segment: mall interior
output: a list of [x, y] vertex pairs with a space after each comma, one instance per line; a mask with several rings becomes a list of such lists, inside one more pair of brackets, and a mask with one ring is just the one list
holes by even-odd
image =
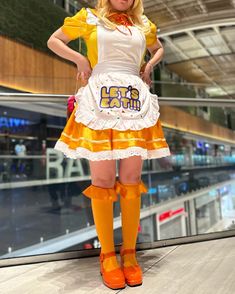
[[[109, 289], [103, 284], [99, 271], [99, 260], [100, 244], [93, 220], [90, 200], [81, 193], [90, 184], [91, 178], [88, 160], [84, 158], [76, 159], [67, 158], [53, 148], [65, 126], [67, 118], [67, 99], [76, 93], [76, 79], [77, 69], [74, 63], [58, 56], [48, 48], [47, 41], [53, 32], [61, 27], [65, 18], [74, 15], [82, 8], [95, 8], [96, 0], [23, 0], [0, 0], [0, 7], [0, 289], [1, 293], [115, 293], [136, 291], [136, 293], [197, 294], [235, 293], [235, 93], [235, 0], [143, 0], [145, 14], [157, 27], [157, 35], [164, 48], [164, 56], [152, 73], [151, 92], [158, 95], [161, 121], [165, 137], [172, 154], [162, 158], [143, 160], [142, 180], [149, 190], [141, 196], [140, 220], [136, 246], [136, 254], [143, 271], [143, 284], [138, 287], [127, 287], [116, 291]], [[114, 202], [114, 228], [115, 250], [119, 252], [122, 236], [120, 202]], [[85, 55], [87, 51], [86, 43], [81, 37], [68, 43], [69, 47]], [[146, 51], [145, 61], [150, 59], [150, 53]]]

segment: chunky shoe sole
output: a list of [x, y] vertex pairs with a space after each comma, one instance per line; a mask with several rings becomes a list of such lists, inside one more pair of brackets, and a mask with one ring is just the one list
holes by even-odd
[[125, 274], [123, 259], [123, 256], [126, 254], [130, 253], [135, 254], [135, 249], [127, 249], [123, 250], [121, 246], [120, 250], [121, 260], [121, 267], [125, 277], [126, 284], [131, 287], [140, 286], [142, 285], [143, 281], [143, 275], [142, 270], [138, 264], [138, 266], [141, 272], [141, 278], [140, 276], [133, 280], [129, 279], [128, 280], [128, 275], [127, 271]]
[[142, 280], [138, 282], [134, 281], [136, 282], [128, 282], [126, 279], [126, 284], [131, 287], [141, 286], [143, 282], [142, 281]]
[[[125, 278], [123, 273], [121, 267], [118, 268], [110, 271], [111, 272], [106, 272], [104, 269], [103, 264], [103, 260], [106, 258], [117, 255], [116, 254], [115, 251], [110, 251], [112, 252], [104, 253], [100, 253], [100, 273], [102, 277], [103, 283], [106, 286], [111, 289], [115, 290], [120, 289], [124, 289], [126, 286]], [[116, 281], [113, 279], [115, 275], [116, 279]]]
[[[127, 279], [128, 278], [125, 278], [126, 284], [131, 287], [140, 286], [142, 285], [143, 281], [143, 279], [137, 280], [132, 281]], [[122, 269], [123, 271], [123, 266]]]
[[[124, 284], [111, 284], [113, 285], [108, 284], [104, 279], [103, 281], [104, 285], [111, 289], [115, 290], [120, 289], [124, 289], [126, 287], [126, 283]], [[102, 275], [102, 273], [100, 272], [101, 277]]]

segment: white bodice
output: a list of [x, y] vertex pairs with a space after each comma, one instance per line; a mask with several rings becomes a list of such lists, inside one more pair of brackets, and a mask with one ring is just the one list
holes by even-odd
[[[124, 25], [118, 25], [116, 30], [111, 29], [107, 28], [103, 22], [98, 19], [91, 11], [88, 7], [87, 10], [88, 14], [87, 19], [87, 23], [92, 24], [97, 26], [97, 34], [98, 60], [97, 64], [103, 64], [107, 65], [109, 63], [122, 63], [122, 69], [124, 64], [129, 65], [133, 68], [133, 66], [140, 68], [141, 63], [145, 53], [146, 45], [146, 41], [144, 33], [141, 30], [134, 26], [130, 26], [129, 25], [127, 29]], [[124, 33], [119, 33], [118, 29], [122, 32]], [[109, 67], [112, 69], [112, 66]]]
[[112, 30], [108, 29], [101, 25], [98, 25], [97, 29], [98, 39], [98, 64], [102, 64], [104, 62], [119, 62], [128, 64], [132, 64], [138, 67], [140, 67], [143, 56], [145, 52], [145, 37], [143, 33], [141, 33], [139, 29], [133, 26], [129, 26], [129, 28], [133, 35], [131, 35], [128, 29], [124, 25], [119, 25], [118, 28], [127, 34], [125, 35], [117, 30]]

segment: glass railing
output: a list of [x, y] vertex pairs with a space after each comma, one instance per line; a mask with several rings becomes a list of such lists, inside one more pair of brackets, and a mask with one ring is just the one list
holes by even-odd
[[[83, 195], [82, 191], [91, 184], [91, 180], [88, 160], [82, 158], [77, 160], [65, 158], [62, 153], [53, 149], [54, 145], [66, 123], [66, 96], [56, 96], [57, 101], [53, 102], [53, 97], [47, 97], [47, 102], [41, 100], [38, 95], [36, 102], [40, 102], [40, 106], [31, 100], [18, 102], [7, 102], [7, 98], [2, 98], [0, 109], [1, 113], [0, 122], [0, 230], [0, 258], [4, 259], [22, 256], [28, 256], [59, 252], [68, 252], [75, 249], [80, 250], [100, 247], [96, 232], [92, 215], [90, 199]], [[175, 127], [162, 117], [163, 130], [167, 141], [172, 152], [171, 156], [143, 161], [142, 178], [149, 191], [141, 196], [141, 208], [140, 223], [137, 243], [141, 244], [163, 240], [168, 240], [180, 237], [196, 236], [214, 232], [222, 232], [234, 229], [233, 220], [235, 216], [235, 161], [234, 144], [224, 137], [214, 139], [210, 133], [208, 137], [194, 132], [189, 128], [187, 132], [180, 127]], [[120, 210], [120, 204], [118, 200], [114, 205], [114, 216], [115, 244], [120, 244], [122, 240]], [[176, 103], [176, 99], [159, 98], [159, 105], [171, 105]], [[117, 171], [120, 163], [116, 161]], [[59, 109], [57, 115], [55, 109]]]
[[[60, 154], [52, 148], [46, 148], [46, 155], [0, 155], [0, 184], [14, 183], [22, 181], [43, 180], [56, 178], [57, 179], [64, 178], [65, 171], [60, 169], [62, 159]], [[170, 158], [158, 160], [155, 165], [155, 170], [161, 171], [172, 170], [184, 170], [189, 168], [204, 167], [218, 167], [235, 165], [235, 156], [224, 156], [218, 157], [196, 155], [191, 158], [193, 164], [189, 164], [188, 158], [184, 155], [178, 155], [172, 155]], [[89, 169], [84, 162], [84, 167], [74, 167], [72, 169], [72, 165], [64, 160], [63, 166], [71, 166], [70, 170], [66, 170], [70, 178], [78, 177], [76, 175], [89, 175], [85, 172]], [[59, 162], [56, 168], [54, 162], [56, 161]], [[87, 160], [80, 159], [81, 163]]]

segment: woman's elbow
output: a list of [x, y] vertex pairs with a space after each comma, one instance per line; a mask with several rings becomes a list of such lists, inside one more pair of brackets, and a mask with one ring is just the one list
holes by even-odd
[[50, 50], [50, 47], [53, 41], [53, 37], [50, 37], [47, 41], [47, 46]]

